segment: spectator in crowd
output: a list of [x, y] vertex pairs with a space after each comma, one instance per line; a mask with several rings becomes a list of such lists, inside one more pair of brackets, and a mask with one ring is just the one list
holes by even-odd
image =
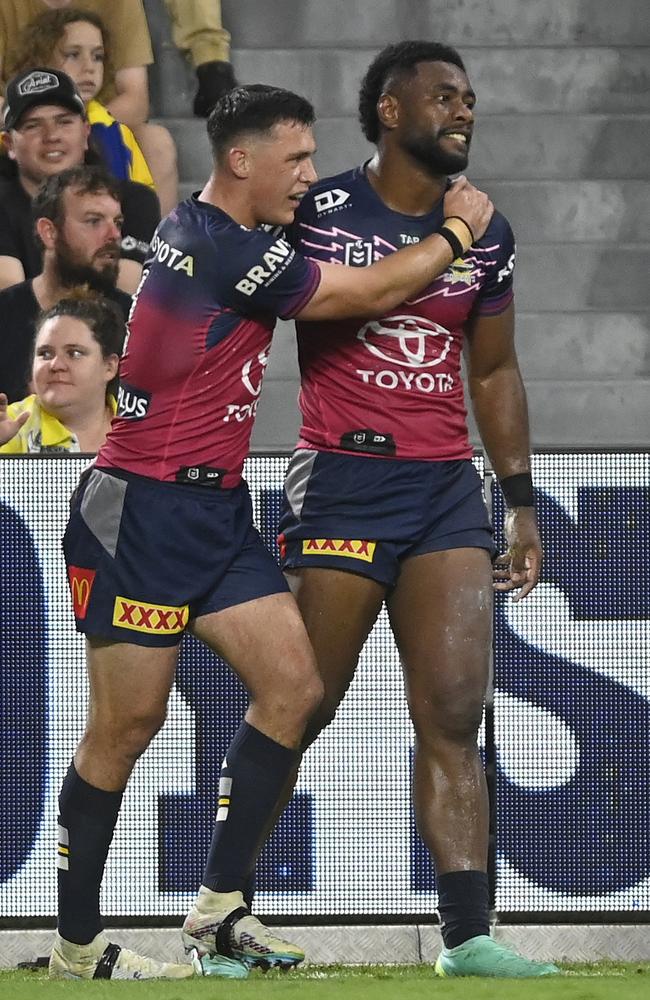
[[[94, 157], [87, 149], [89, 129], [82, 100], [71, 79], [59, 71], [37, 68], [12, 79], [7, 88], [4, 143], [8, 155], [0, 158], [0, 289], [38, 275], [42, 269], [41, 252], [34, 236], [30, 203], [43, 180], [68, 168], [81, 165]], [[124, 218], [118, 286], [131, 294], [137, 286], [151, 238], [160, 217], [159, 205], [155, 193], [143, 185], [124, 180], [120, 186], [122, 210]]]
[[106, 78], [101, 97], [113, 117], [131, 128], [151, 170], [164, 214], [176, 205], [178, 181], [175, 144], [168, 130], [159, 125], [148, 122], [149, 104], [147, 65], [154, 62], [147, 23], [142, 0], [20, 0], [0, 0], [0, 77], [4, 87], [14, 58], [14, 47], [22, 29], [47, 8], [59, 9], [76, 6], [101, 16], [111, 29], [113, 75], [112, 79]]
[[34, 393], [25, 399], [7, 406], [6, 396], [0, 393], [0, 453], [10, 454], [78, 452], [96, 453], [104, 441], [116, 409], [115, 391], [119, 361], [124, 341], [125, 325], [120, 309], [108, 299], [81, 291], [68, 298], [62, 299], [39, 319], [34, 349], [32, 375]]
[[105, 75], [111, 77], [110, 39], [103, 20], [97, 14], [76, 7], [46, 10], [23, 28], [16, 43], [13, 62], [8, 68], [12, 76], [38, 66], [46, 66], [66, 72], [75, 83], [85, 104], [87, 117], [91, 127], [91, 142], [100, 154], [106, 166], [119, 180], [131, 180], [153, 187], [154, 183], [149, 168], [130, 128], [114, 119], [109, 110], [96, 98], [102, 89]]
[[102, 167], [79, 166], [71, 168], [49, 178], [38, 191], [32, 203], [36, 237], [43, 248], [43, 270], [35, 277], [0, 291], [0, 386], [11, 403], [21, 398], [28, 392], [29, 370], [38, 313], [50, 309], [74, 287], [84, 285], [111, 299], [119, 306], [126, 321], [132, 298], [116, 287], [119, 262], [122, 216], [119, 185]]
[[197, 76], [198, 88], [193, 105], [194, 114], [199, 117], [207, 117], [221, 96], [236, 85], [230, 59], [230, 34], [223, 28], [221, 16], [221, 0], [164, 0], [172, 19], [173, 39], [176, 46], [189, 55]]

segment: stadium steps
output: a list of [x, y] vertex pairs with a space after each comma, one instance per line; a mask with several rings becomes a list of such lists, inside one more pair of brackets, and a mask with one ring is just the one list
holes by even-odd
[[[386, 42], [408, 37], [437, 38], [460, 48], [478, 95], [478, 116], [469, 175], [482, 185], [513, 225], [518, 241], [516, 284], [519, 353], [529, 395], [534, 442], [541, 446], [646, 444], [650, 438], [650, 287], [648, 276], [650, 204], [650, 7], [646, 0], [628, 0], [622, 8], [601, 0], [549, 0], [544, 4], [494, 0], [460, 0], [454, 5], [422, 0], [286, 0], [276, 4], [257, 4], [250, 0], [223, 0], [224, 23], [233, 35], [233, 63], [239, 79], [280, 84], [305, 93], [317, 106], [317, 169], [324, 176], [366, 159], [370, 151], [355, 122], [358, 83], [373, 54]], [[204, 123], [188, 116], [195, 85], [190, 68], [171, 43], [162, 0], [145, 0], [158, 62], [150, 76], [154, 105], [178, 142], [182, 196], [200, 186], [211, 168]], [[279, 324], [252, 442], [265, 450], [292, 446], [296, 431], [297, 361], [291, 324]]]

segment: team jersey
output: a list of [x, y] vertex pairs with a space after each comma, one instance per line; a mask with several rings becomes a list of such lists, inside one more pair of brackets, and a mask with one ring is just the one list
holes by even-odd
[[[14, 420], [27, 410], [30, 414], [29, 419], [21, 426], [13, 438], [0, 447], [0, 454], [40, 454], [77, 453], [81, 451], [77, 435], [43, 407], [37, 395], [33, 394], [21, 400], [8, 405], [7, 410], [7, 419]], [[109, 395], [106, 402], [113, 414], [116, 409], [116, 402], [113, 396]]]
[[116, 120], [104, 105], [92, 99], [85, 108], [91, 128], [91, 135], [99, 147], [103, 159], [110, 172], [120, 180], [130, 180], [154, 188], [154, 182], [147, 163], [131, 129]]
[[129, 318], [129, 333], [120, 367], [118, 412], [109, 435], [97, 458], [97, 466], [118, 468], [163, 481], [206, 482], [206, 476], [217, 477], [224, 488], [238, 485], [246, 456], [276, 318], [292, 318], [312, 296], [320, 281], [320, 268], [297, 254], [282, 235], [244, 228], [219, 209], [193, 197], [180, 204], [158, 227]]
[[[511, 303], [515, 252], [513, 235], [507, 220], [496, 211], [485, 235], [426, 289], [379, 319], [297, 323], [301, 383], [300, 404], [302, 419], [299, 446], [329, 451], [359, 451], [380, 456], [406, 459], [447, 460], [471, 457], [460, 368], [464, 325], [472, 315], [497, 315]], [[363, 268], [405, 246], [416, 243], [437, 230], [443, 221], [442, 199], [428, 215], [413, 217], [389, 209], [372, 189], [362, 166], [317, 183], [302, 201], [291, 234], [292, 244], [303, 254], [315, 260]]]

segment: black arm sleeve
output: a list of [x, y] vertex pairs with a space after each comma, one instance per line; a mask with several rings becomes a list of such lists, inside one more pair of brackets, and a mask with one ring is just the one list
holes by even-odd
[[134, 260], [142, 264], [149, 254], [150, 242], [161, 217], [158, 197], [152, 189], [135, 182], [125, 181], [122, 185], [122, 195], [121, 202], [124, 219], [121, 246], [121, 254], [123, 258]]

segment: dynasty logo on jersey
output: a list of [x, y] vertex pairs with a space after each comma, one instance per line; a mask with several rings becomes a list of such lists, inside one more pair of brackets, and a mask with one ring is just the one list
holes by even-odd
[[337, 188], [332, 190], [319, 193], [314, 198], [317, 214], [319, 216], [330, 213], [344, 205], [350, 199], [350, 192]]

